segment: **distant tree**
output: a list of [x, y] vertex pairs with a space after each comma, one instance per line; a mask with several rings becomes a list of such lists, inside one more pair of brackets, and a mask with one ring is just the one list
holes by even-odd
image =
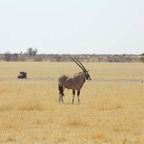
[[60, 62], [58, 61], [62, 61], [62, 56], [60, 55], [56, 55], [54, 56], [55, 60], [55, 61]]
[[4, 56], [5, 61], [11, 61], [12, 55], [11, 56], [10, 52], [6, 52], [5, 54], [5, 58]]
[[37, 53], [37, 49], [29, 48], [27, 50], [27, 54], [33, 56], [35, 56]]
[[12, 60], [14, 61], [18, 61], [18, 54], [16, 53], [15, 52], [12, 56]]
[[141, 62], [143, 62], [144, 64], [144, 56], [140, 58]]
[[27, 51], [28, 55], [32, 55], [32, 51], [33, 49], [32, 48], [28, 48]]
[[36, 55], [37, 53], [37, 49], [35, 49], [32, 51], [32, 55]]
[[141, 56], [144, 56], [144, 53], [142, 53]]

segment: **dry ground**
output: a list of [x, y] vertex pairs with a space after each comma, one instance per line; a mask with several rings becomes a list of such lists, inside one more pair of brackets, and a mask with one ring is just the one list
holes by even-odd
[[[120, 64], [112, 63], [83, 63], [90, 70], [90, 74], [93, 80], [86, 82], [81, 92], [81, 105], [77, 104], [77, 98], [75, 98], [75, 104], [71, 105], [71, 91], [65, 90], [64, 104], [59, 104], [58, 99], [57, 80], [58, 76], [64, 73], [71, 74], [81, 71], [80, 70], [75, 63], [53, 63], [43, 62], [39, 63], [25, 62], [8, 62], [10, 63], [1, 62], [0, 65], [0, 143], [5, 144], [62, 144], [60, 143], [68, 144], [144, 144], [144, 68], [143, 64], [139, 63], [118, 63]], [[28, 79], [22, 80], [17, 79], [17, 74], [22, 70], [28, 72]]]

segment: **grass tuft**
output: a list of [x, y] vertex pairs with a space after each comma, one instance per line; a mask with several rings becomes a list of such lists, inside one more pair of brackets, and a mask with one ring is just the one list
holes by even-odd
[[26, 103], [18, 106], [18, 110], [23, 111], [40, 111], [44, 110], [44, 107], [39, 103]]

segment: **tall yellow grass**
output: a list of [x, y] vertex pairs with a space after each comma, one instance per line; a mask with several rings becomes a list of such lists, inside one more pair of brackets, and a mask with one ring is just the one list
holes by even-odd
[[[68, 63], [58, 63], [42, 62], [38, 63], [26, 62], [12, 62], [8, 63], [2, 62], [0, 64], [0, 143], [15, 144], [59, 144], [63, 143], [70, 144], [99, 144], [103, 143], [108, 144], [144, 144], [144, 82], [143, 84], [144, 76], [144, 69], [143, 64], [139, 63], [124, 64], [120, 63], [119, 64], [113, 63], [83, 63], [89, 69], [92, 80], [85, 83], [81, 91], [81, 104], [77, 104], [77, 97], [75, 97], [75, 104], [71, 105], [71, 90], [65, 90], [64, 104], [59, 104], [58, 101], [57, 78], [63, 73], [72, 74], [81, 71], [76, 64], [67, 62]], [[28, 72], [28, 79], [22, 80], [17, 79], [18, 72], [22, 70]]]

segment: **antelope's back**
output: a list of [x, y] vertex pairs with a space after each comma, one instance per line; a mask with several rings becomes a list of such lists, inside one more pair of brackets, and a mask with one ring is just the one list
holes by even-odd
[[58, 78], [58, 82], [60, 85], [64, 85], [65, 82], [68, 77], [69, 76], [64, 74], [62, 75]]

